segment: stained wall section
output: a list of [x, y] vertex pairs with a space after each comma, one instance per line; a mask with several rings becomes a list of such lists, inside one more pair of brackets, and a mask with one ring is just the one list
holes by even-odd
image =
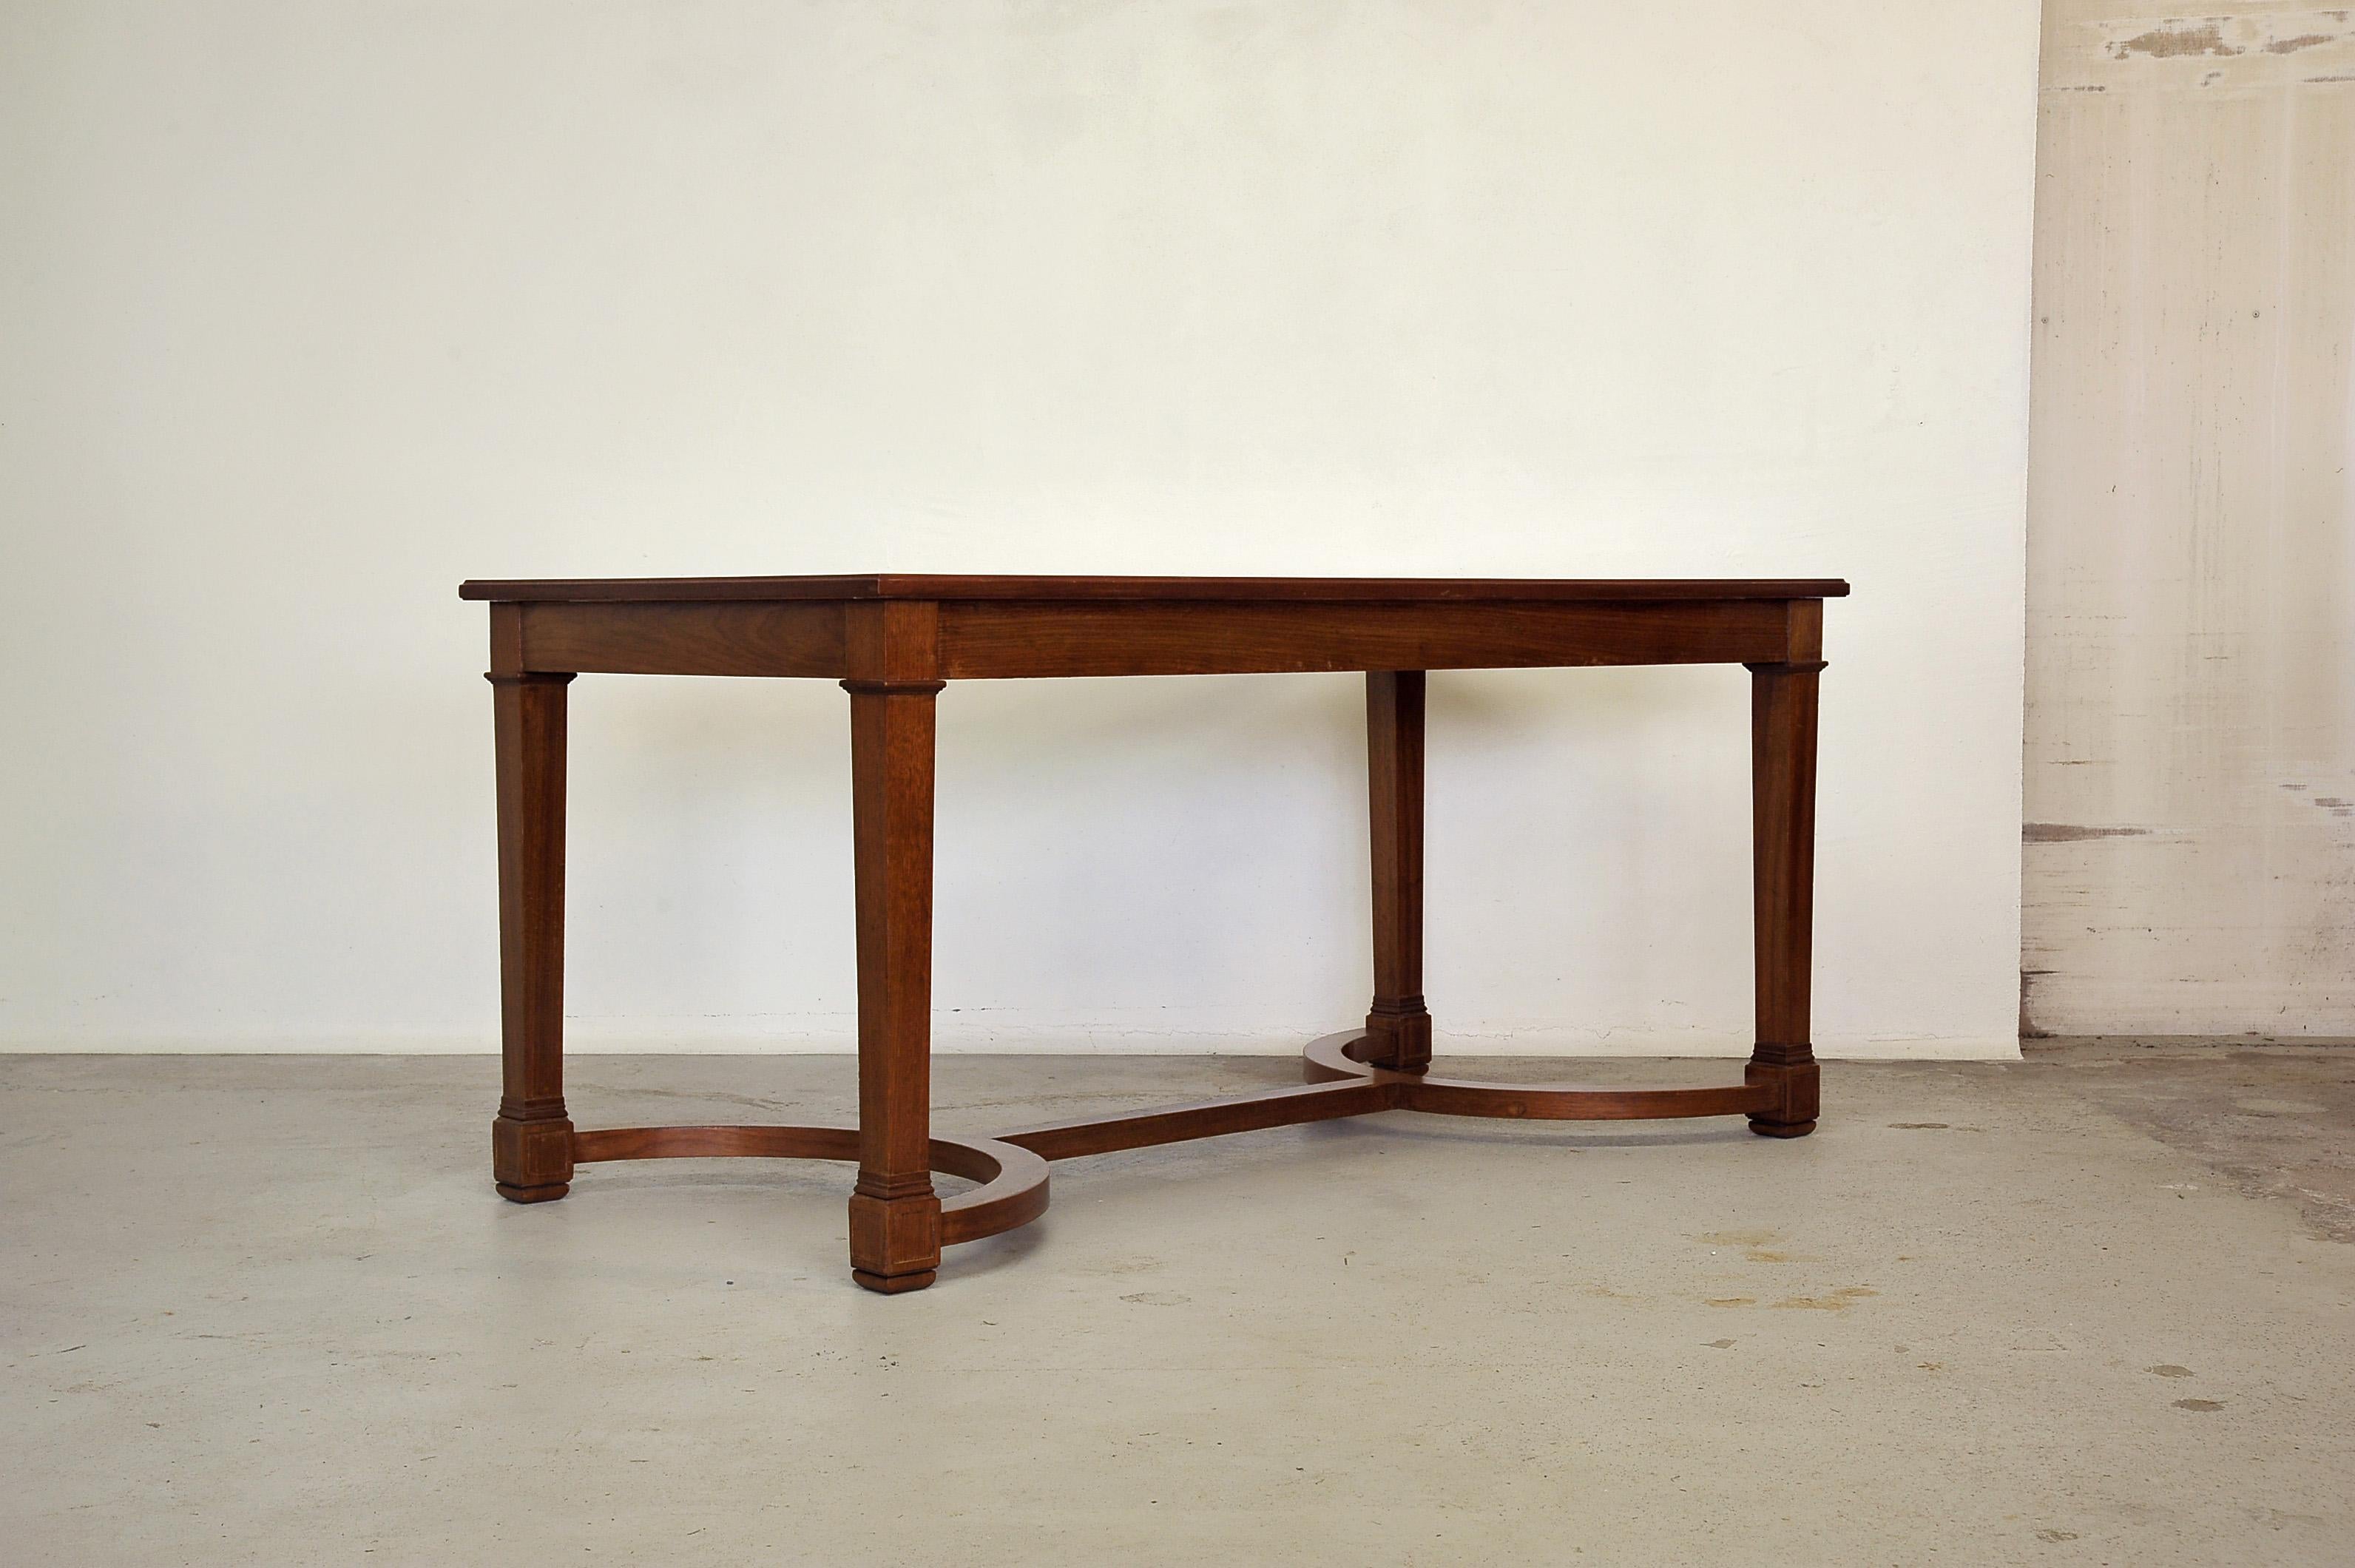
[[2355, 1036], [2355, 485], [2350, 344], [2355, 341], [2355, 13], [2270, 5], [2222, 6], [2192, 17], [2090, 0], [2054, 0], [2047, 6], [2042, 68], [2031, 451], [2022, 1026], [2032, 1032]]

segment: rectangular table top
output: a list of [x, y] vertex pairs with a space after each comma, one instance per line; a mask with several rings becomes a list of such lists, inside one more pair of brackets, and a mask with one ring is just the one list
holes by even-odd
[[466, 582], [463, 596], [489, 603], [495, 674], [603, 673], [821, 677], [872, 685], [981, 678], [1690, 663], [1795, 664], [1819, 660], [1823, 601], [1849, 592], [1840, 580], [1342, 579], [874, 575]]
[[1662, 580], [1465, 579], [856, 574], [850, 575], [567, 580], [470, 581], [460, 586], [462, 599], [509, 603], [625, 603], [872, 601], [1146, 602], [1462, 603], [1637, 603], [1821, 599], [1846, 596], [1850, 589], [1844, 580], [1666, 579]]

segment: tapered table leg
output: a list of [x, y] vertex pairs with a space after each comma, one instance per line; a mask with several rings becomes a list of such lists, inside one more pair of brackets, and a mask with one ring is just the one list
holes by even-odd
[[544, 1201], [565, 1197], [572, 1171], [572, 1128], [562, 1094], [562, 1011], [567, 688], [571, 674], [491, 673], [494, 687], [502, 997], [503, 1093], [493, 1131], [494, 1174], [497, 1192], [517, 1203]]
[[1751, 1130], [1763, 1136], [1796, 1138], [1814, 1130], [1819, 1109], [1818, 1071], [1811, 1048], [1810, 1002], [1817, 694], [1821, 660], [1748, 665], [1753, 674], [1753, 746], [1755, 1043], [1746, 1075], [1749, 1083], [1774, 1087], [1779, 1097], [1774, 1108], [1750, 1116]]
[[891, 1294], [932, 1285], [941, 1255], [941, 1204], [932, 1182], [929, 1127], [929, 1039], [936, 681], [845, 680], [851, 700], [859, 1073], [859, 1170], [848, 1213], [853, 1279], [869, 1289]]
[[1368, 1019], [1364, 1060], [1374, 1065], [1413, 1073], [1427, 1071], [1432, 1056], [1432, 1024], [1423, 990], [1423, 922], [1425, 674], [1416, 670], [1369, 672], [1367, 695], [1374, 973], [1374, 993]]

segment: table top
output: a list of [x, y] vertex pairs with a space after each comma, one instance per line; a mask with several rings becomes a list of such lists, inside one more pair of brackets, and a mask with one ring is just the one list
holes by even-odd
[[1850, 586], [1843, 580], [1665, 579], [1661, 580], [1453, 579], [861, 574], [854, 575], [504, 581], [468, 581], [459, 588], [462, 599], [511, 603], [847, 601], [1202, 602], [1451, 603], [1485, 602], [1610, 603], [1824, 599], [1847, 596]]

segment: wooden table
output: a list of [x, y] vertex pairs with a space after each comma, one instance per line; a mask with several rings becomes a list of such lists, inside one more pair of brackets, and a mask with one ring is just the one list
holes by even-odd
[[[1050, 1160], [1386, 1110], [1553, 1120], [1741, 1115], [1762, 1136], [1800, 1137], [1815, 1127], [1819, 1095], [1809, 1031], [1814, 784], [1822, 600], [1848, 593], [1845, 581], [1223, 579], [877, 576], [467, 582], [461, 597], [489, 602], [496, 758], [504, 1073], [492, 1150], [496, 1190], [517, 1203], [563, 1198], [578, 1165], [609, 1160], [733, 1155], [857, 1160], [847, 1232], [854, 1280], [881, 1293], [932, 1284], [943, 1247], [1020, 1226], [1047, 1208]], [[960, 1139], [930, 1136], [929, 1078], [935, 699], [948, 681], [990, 677], [1366, 671], [1371, 827], [1374, 997], [1364, 1024], [1306, 1047], [1304, 1086], [1223, 1101]], [[1431, 1075], [1432, 1024], [1422, 989], [1424, 672], [1430, 669], [1738, 662], [1751, 669], [1756, 1046], [1738, 1086], [1636, 1090], [1497, 1085]], [[858, 1127], [701, 1125], [576, 1130], [561, 1089], [566, 688], [581, 672], [831, 678], [850, 693], [859, 1076]], [[932, 1188], [936, 1170], [980, 1184], [943, 1201]]]

